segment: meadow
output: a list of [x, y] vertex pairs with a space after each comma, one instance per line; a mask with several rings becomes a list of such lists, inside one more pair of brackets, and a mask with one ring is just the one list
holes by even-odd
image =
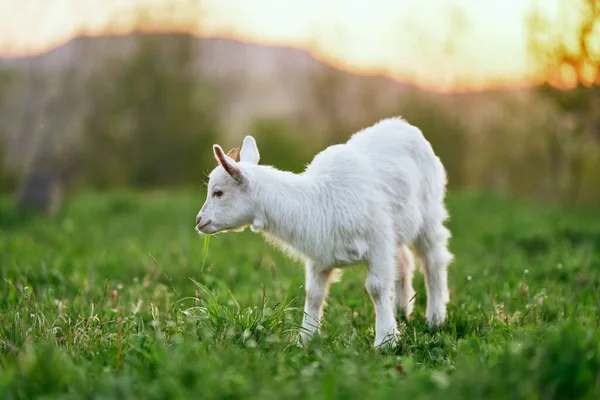
[[451, 249], [457, 258], [450, 268], [451, 301], [446, 326], [435, 332], [428, 329], [424, 318], [426, 298], [422, 274], [416, 275], [417, 305], [412, 320], [399, 319], [402, 336], [398, 347], [386, 353], [373, 350], [374, 309], [364, 286], [365, 266], [346, 270], [341, 282], [332, 286], [321, 335], [306, 350], [295, 346], [304, 302], [302, 266], [284, 256], [251, 231], [213, 236], [207, 245], [193, 229], [195, 216], [205, 199], [202, 192], [175, 190], [148, 192], [78, 193], [57, 216], [47, 217], [14, 211], [11, 197], [0, 197], [0, 397], [4, 399], [48, 398], [259, 399], [373, 399], [402, 398], [425, 399], [580, 399], [600, 398], [600, 210], [531, 204], [487, 195], [461, 192], [449, 194]]

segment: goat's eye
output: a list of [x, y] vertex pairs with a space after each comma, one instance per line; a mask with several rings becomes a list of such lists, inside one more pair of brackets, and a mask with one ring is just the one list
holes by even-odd
[[215, 190], [213, 193], [213, 197], [217, 197], [218, 198], [222, 196], [223, 194], [223, 192], [219, 190]]

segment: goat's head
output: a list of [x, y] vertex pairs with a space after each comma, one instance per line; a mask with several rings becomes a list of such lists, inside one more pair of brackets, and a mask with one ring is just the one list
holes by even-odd
[[[255, 139], [251, 136], [246, 136], [241, 149], [232, 149], [227, 155], [219, 145], [213, 145], [214, 154], [219, 164], [209, 175], [207, 198], [196, 218], [196, 230], [206, 234], [213, 234], [228, 230], [236, 230], [249, 225], [252, 221], [252, 195], [247, 173], [247, 169], [259, 162], [259, 154]], [[240, 162], [235, 161], [239, 151], [240, 155]]]

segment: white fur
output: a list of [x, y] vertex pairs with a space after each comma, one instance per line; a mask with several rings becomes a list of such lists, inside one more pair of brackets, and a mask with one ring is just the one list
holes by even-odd
[[[451, 233], [442, 225], [448, 216], [444, 203], [446, 175], [442, 164], [419, 129], [398, 118], [384, 120], [355, 134], [344, 144], [330, 146], [317, 155], [302, 174], [281, 171], [269, 166], [258, 165], [259, 155], [255, 140], [249, 135], [244, 139], [239, 163], [225, 155], [218, 145], [213, 146], [220, 165], [210, 173], [207, 200], [197, 217], [197, 230], [209, 234], [251, 226], [289, 253], [306, 263], [306, 299], [302, 338], [306, 340], [318, 331], [325, 299], [336, 268], [364, 261], [368, 264], [366, 288], [374, 303], [376, 315], [375, 347], [395, 341], [398, 334], [393, 304], [404, 308], [408, 318], [413, 308], [414, 292], [412, 285], [414, 259], [407, 245], [414, 244], [423, 265], [428, 299], [426, 317], [431, 328], [444, 324], [448, 299], [447, 266], [453, 258], [446, 246]], [[223, 193], [220, 197], [212, 196], [217, 190]]]

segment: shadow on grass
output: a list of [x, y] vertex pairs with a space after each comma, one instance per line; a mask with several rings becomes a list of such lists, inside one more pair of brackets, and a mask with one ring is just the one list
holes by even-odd
[[46, 216], [41, 212], [31, 208], [24, 208], [22, 209], [15, 207], [15, 205], [9, 202], [0, 202], [0, 230], [7, 230], [21, 228], [27, 226], [35, 220]]

